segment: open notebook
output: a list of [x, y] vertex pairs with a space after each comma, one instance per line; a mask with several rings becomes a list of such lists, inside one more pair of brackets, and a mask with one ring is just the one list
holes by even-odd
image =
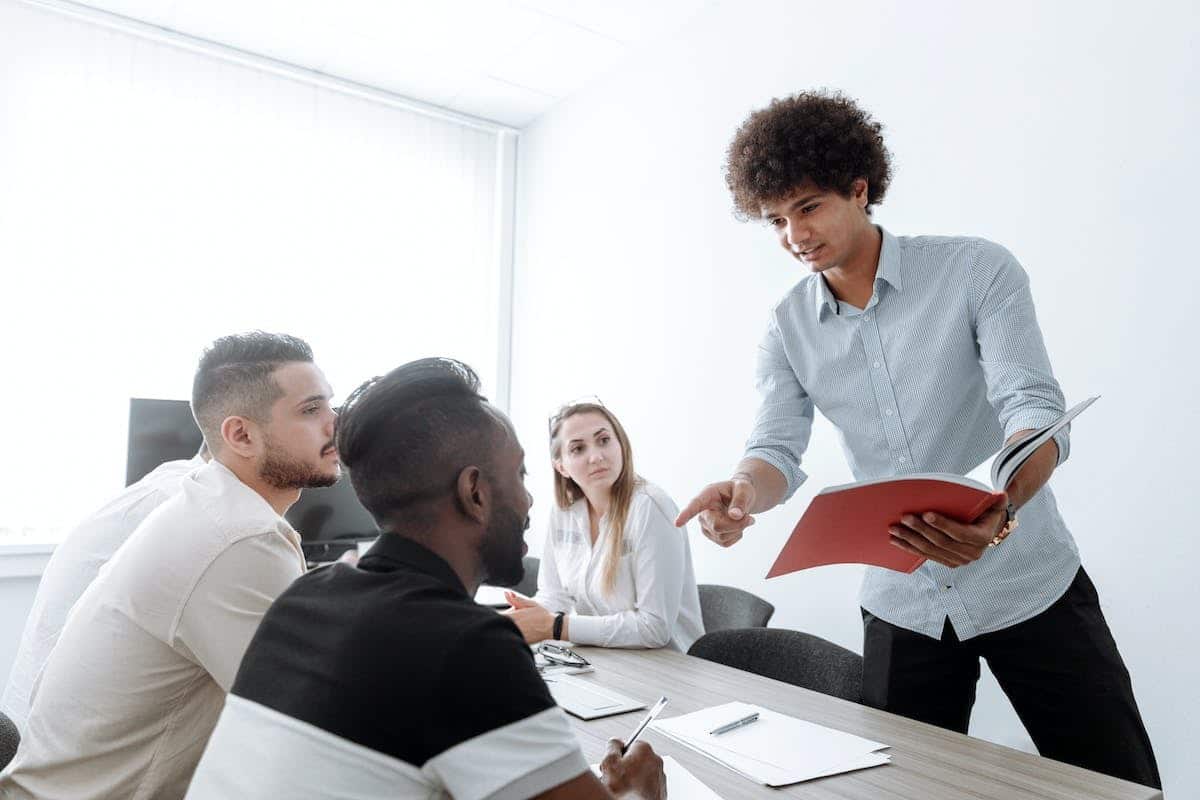
[[1092, 397], [1076, 405], [1053, 422], [1004, 447], [991, 461], [990, 486], [975, 477], [936, 473], [916, 473], [827, 487], [814, 498], [793, 530], [766, 577], [772, 578], [816, 566], [844, 563], [858, 563], [883, 567], [906, 573], [915, 571], [927, 559], [892, 546], [888, 526], [898, 522], [904, 514], [935, 511], [962, 522], [973, 521], [1003, 498], [1005, 489], [1015, 474], [1034, 452], [1098, 398]]

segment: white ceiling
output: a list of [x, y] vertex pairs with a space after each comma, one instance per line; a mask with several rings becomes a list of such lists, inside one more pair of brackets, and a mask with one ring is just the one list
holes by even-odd
[[615, 66], [632, 51], [674, 31], [713, 0], [361, 0], [83, 0], [87, 6], [363, 84], [414, 99], [516, 127], [524, 127], [563, 98]]

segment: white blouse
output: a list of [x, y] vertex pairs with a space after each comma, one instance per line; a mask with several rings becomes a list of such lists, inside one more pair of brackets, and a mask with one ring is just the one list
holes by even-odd
[[596, 545], [591, 542], [587, 500], [582, 497], [567, 509], [553, 508], [539, 568], [536, 601], [552, 613], [568, 612], [568, 635], [575, 644], [613, 647], [648, 648], [669, 647], [684, 653], [704, 632], [699, 600], [686, 528], [675, 528], [674, 521], [679, 509], [660, 488], [643, 480], [634, 491], [626, 524], [622, 552], [614, 589], [609, 595], [601, 588], [609, 531], [607, 518], [601, 518]]

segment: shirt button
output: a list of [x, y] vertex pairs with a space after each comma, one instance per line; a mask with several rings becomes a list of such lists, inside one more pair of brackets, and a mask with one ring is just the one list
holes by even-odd
[[893, 410], [889, 408], [884, 411], [887, 416], [891, 416], [893, 414]]
[[881, 367], [881, 363], [879, 361], [875, 361], [874, 363], [873, 361], [873, 367], [877, 369]]
[[906, 457], [902, 456], [898, 457], [898, 462], [902, 464], [906, 463]]
[[870, 321], [871, 317], [871, 315], [872, 314], [868, 313], [863, 315], [863, 317], [865, 321]]

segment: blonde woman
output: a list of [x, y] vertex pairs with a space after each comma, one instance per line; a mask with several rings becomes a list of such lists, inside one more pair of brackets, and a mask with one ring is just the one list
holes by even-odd
[[597, 401], [568, 404], [550, 420], [550, 448], [554, 471], [555, 499], [538, 575], [538, 592], [532, 600], [509, 591], [510, 614], [528, 642], [558, 638], [582, 645], [637, 648], [668, 647], [685, 652], [704, 631], [686, 528], [675, 528], [676, 506], [661, 489], [636, 475], [628, 436], [612, 412]]

